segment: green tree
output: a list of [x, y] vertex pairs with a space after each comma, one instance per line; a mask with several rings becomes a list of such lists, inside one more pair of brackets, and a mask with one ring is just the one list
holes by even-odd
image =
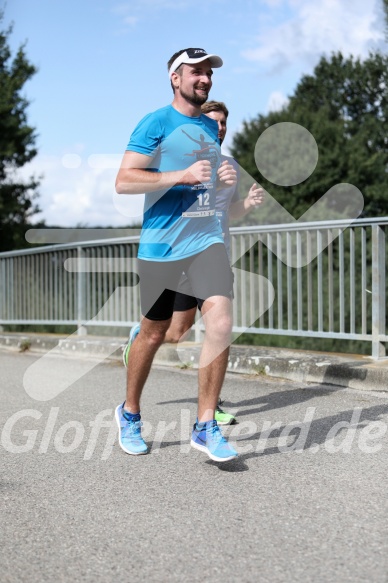
[[[248, 172], [270, 192], [282, 206], [298, 218], [331, 187], [338, 183], [350, 183], [359, 188], [364, 197], [364, 217], [386, 216], [388, 212], [387, 192], [388, 188], [388, 57], [379, 53], [370, 55], [365, 61], [351, 57], [345, 59], [340, 52], [328, 58], [322, 57], [312, 75], [307, 75], [302, 78], [288, 104], [281, 111], [259, 116], [253, 120], [244, 122], [242, 130], [233, 136], [232, 154], [244, 169]], [[274, 185], [263, 177], [256, 166], [254, 153], [257, 140], [266, 129], [278, 122], [293, 122], [305, 127], [313, 134], [319, 149], [319, 158], [315, 171], [307, 180], [295, 186], [285, 187]], [[264, 206], [250, 216], [250, 222], [266, 222]]]
[[[38, 195], [37, 190], [40, 180], [33, 176], [26, 181], [20, 178], [17, 171], [33, 159], [37, 153], [35, 146], [36, 137], [35, 130], [27, 122], [27, 110], [29, 103], [22, 92], [25, 84], [35, 73], [37, 69], [27, 60], [24, 45], [20, 47], [13, 57], [10, 51], [8, 40], [12, 30], [12, 26], [5, 30], [0, 30], [0, 251], [4, 251], [27, 246], [24, 236], [31, 218], [39, 209], [34, 202]], [[0, 12], [0, 27], [2, 24], [4, 15]]]
[[[297, 86], [287, 105], [280, 111], [258, 116], [252, 120], [244, 122], [242, 130], [233, 136], [232, 153], [242, 167], [267, 189], [274, 198], [297, 219], [336, 183], [350, 183], [359, 188], [363, 195], [365, 204], [362, 217], [388, 216], [388, 57], [380, 53], [372, 54], [362, 61], [353, 57], [345, 58], [340, 52], [328, 58], [322, 57], [311, 75], [304, 76]], [[299, 124], [309, 130], [316, 140], [319, 151], [318, 163], [313, 173], [303, 182], [294, 186], [279, 186], [265, 179], [256, 166], [255, 149], [258, 138], [269, 128], [280, 122], [291, 122]], [[291, 346], [295, 348], [310, 348], [309, 341], [303, 338], [290, 338], [279, 336], [247, 336], [240, 340], [246, 343], [269, 344], [273, 346]], [[333, 350], [363, 352], [371, 348], [360, 342], [327, 341], [323, 339], [313, 343], [322, 350]], [[251, 224], [276, 223], [276, 213], [265, 212], [265, 203], [247, 217]], [[339, 278], [334, 275], [334, 304], [335, 323], [339, 310]], [[336, 246], [339, 242], [333, 241], [333, 261], [335, 274], [339, 260]], [[286, 266], [282, 278], [283, 300], [287, 297]], [[317, 280], [317, 261], [310, 265], [312, 282]], [[264, 267], [268, 261], [264, 238], [261, 263]], [[349, 244], [345, 242], [345, 266], [350, 265]], [[348, 291], [350, 274], [346, 272], [343, 287]], [[360, 299], [361, 281], [356, 280], [356, 297]], [[280, 156], [280, 165], [288, 166], [286, 156]], [[349, 313], [345, 313], [345, 329], [349, 327]], [[307, 313], [303, 314], [303, 326], [307, 330]], [[326, 327], [328, 312], [325, 306], [323, 318]], [[303, 282], [308, 281], [304, 268], [301, 272]], [[317, 316], [317, 306], [313, 305], [313, 321]], [[288, 307], [283, 301], [283, 317], [287, 312]], [[255, 270], [259, 265], [259, 259], [254, 258]], [[326, 274], [325, 254], [321, 256]], [[296, 270], [292, 270], [292, 278], [295, 283]], [[270, 156], [273, 149], [263, 153]], [[274, 147], [274, 157], [279, 153]], [[262, 275], [266, 276], [265, 267]]]

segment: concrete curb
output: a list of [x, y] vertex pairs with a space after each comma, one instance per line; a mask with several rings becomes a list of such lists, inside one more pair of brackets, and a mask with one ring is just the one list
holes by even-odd
[[[286, 379], [300, 382], [333, 385], [361, 390], [388, 391], [388, 359], [375, 361], [368, 357], [358, 355], [334, 354], [254, 346], [254, 347], [231, 345], [228, 371], [241, 374], [266, 376]], [[23, 352], [60, 354], [68, 357], [72, 356], [94, 358], [101, 361], [106, 359], [121, 361], [123, 347], [127, 338], [94, 337], [73, 335], [68, 337], [46, 334], [31, 334], [1, 333], [0, 338], [0, 349]], [[198, 368], [200, 349], [198, 344], [188, 342], [180, 344], [178, 348], [174, 345], [163, 345], [159, 350], [154, 360], [155, 364], [185, 368]]]
[[[388, 359], [374, 362], [371, 358], [358, 355], [337, 354], [333, 355], [325, 353], [263, 347], [231, 346], [228, 367], [228, 371], [252, 375], [261, 375], [308, 383], [314, 383], [346, 387], [361, 390], [388, 391]], [[178, 350], [180, 361], [191, 363], [194, 368], [198, 366], [199, 346], [183, 346]]]

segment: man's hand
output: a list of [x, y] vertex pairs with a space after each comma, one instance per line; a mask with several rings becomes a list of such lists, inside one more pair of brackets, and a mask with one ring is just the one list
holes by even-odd
[[205, 184], [211, 181], [212, 170], [210, 161], [206, 160], [200, 160], [191, 165], [186, 171], [182, 179], [181, 184], [194, 185], [200, 183]]
[[226, 186], [233, 186], [237, 181], [237, 175], [236, 171], [232, 165], [226, 160], [223, 161], [219, 167], [217, 171], [218, 182], [217, 186], [222, 188]]
[[254, 208], [258, 206], [263, 202], [264, 198], [264, 189], [260, 187], [259, 188], [255, 182], [250, 189], [246, 198], [244, 202], [244, 206], [247, 211], [251, 208]]

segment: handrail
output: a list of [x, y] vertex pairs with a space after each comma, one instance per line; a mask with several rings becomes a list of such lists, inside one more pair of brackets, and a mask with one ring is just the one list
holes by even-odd
[[[386, 324], [386, 230], [388, 217], [367, 219], [299, 222], [277, 225], [232, 227], [231, 232], [232, 263], [235, 274], [234, 331], [251, 333], [367, 341], [371, 343], [373, 358], [385, 358], [385, 345], [388, 340]], [[0, 325], [21, 324], [71, 324], [83, 329], [89, 326], [116, 326], [127, 327], [140, 320], [140, 308], [135, 261], [139, 235], [111, 236], [130, 232], [132, 229], [100, 229], [106, 237], [90, 240], [80, 240], [101, 231], [96, 229], [48, 229], [29, 232], [33, 240], [40, 233], [48, 240], [74, 236], [74, 241], [0, 253]]]

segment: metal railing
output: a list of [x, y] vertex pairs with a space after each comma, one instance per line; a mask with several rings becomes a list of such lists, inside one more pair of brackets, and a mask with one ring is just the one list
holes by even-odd
[[[371, 355], [377, 359], [385, 356], [386, 330], [386, 245], [385, 230], [388, 224], [388, 218], [355, 220], [351, 225], [338, 221], [232, 228], [232, 261], [235, 273], [234, 332], [367, 341], [371, 343]], [[75, 325], [80, 332], [89, 326], [131, 326], [141, 318], [135, 261], [139, 237], [127, 237], [47, 246], [0, 254], [0, 325], [20, 324]]]

